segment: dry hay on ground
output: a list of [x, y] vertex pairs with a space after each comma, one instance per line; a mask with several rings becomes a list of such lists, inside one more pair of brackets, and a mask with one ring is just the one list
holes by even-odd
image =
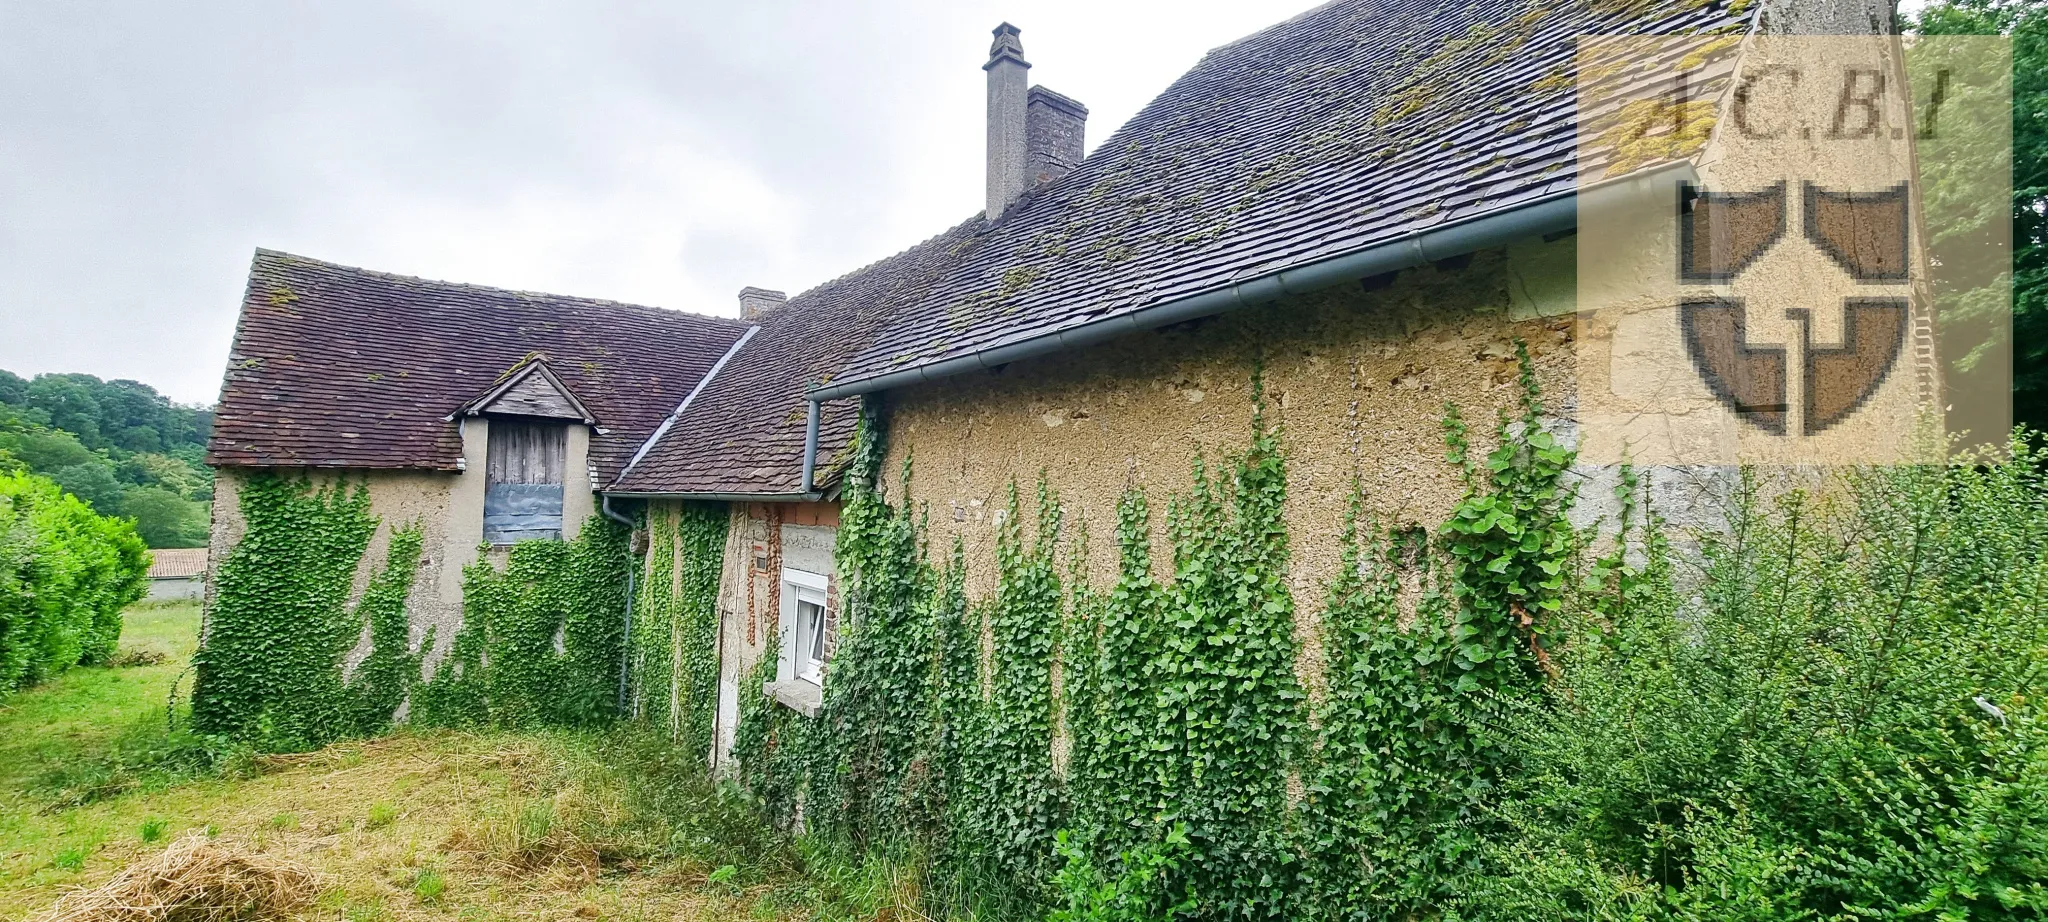
[[301, 866], [194, 834], [178, 840], [160, 854], [137, 862], [103, 885], [69, 892], [35, 922], [256, 922], [282, 918], [311, 902], [320, 890], [316, 874]]

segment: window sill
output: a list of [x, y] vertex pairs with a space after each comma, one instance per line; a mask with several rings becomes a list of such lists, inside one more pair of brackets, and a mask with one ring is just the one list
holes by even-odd
[[788, 681], [766, 683], [763, 690], [768, 697], [808, 717], [816, 717], [822, 705], [822, 690], [819, 685], [799, 679]]

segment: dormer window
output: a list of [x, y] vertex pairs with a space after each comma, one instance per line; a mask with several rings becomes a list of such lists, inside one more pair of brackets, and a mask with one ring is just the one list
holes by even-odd
[[487, 426], [483, 540], [490, 545], [507, 545], [533, 539], [558, 539], [563, 536], [565, 491], [572, 482], [583, 488], [587, 482], [581, 474], [571, 478], [568, 461], [569, 428], [576, 425], [595, 426], [597, 422], [538, 355], [529, 357], [504, 374], [494, 386], [458, 410], [459, 416], [482, 417]]

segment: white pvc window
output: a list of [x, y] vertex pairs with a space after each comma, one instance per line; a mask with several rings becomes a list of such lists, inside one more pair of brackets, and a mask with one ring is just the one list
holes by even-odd
[[782, 649], [779, 676], [782, 680], [799, 679], [815, 684], [822, 684], [822, 669], [826, 654], [828, 580], [825, 575], [785, 568], [782, 575], [781, 618]]

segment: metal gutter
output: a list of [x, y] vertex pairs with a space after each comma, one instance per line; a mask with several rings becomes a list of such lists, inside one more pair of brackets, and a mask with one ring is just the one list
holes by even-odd
[[804, 461], [807, 471], [815, 464], [816, 406], [822, 401], [872, 393], [1091, 345], [1126, 334], [1224, 313], [1345, 282], [1414, 267], [1529, 237], [1576, 228], [1582, 208], [1650, 196], [1657, 204], [1669, 201], [1670, 183], [1697, 178], [1692, 163], [1684, 162], [1641, 171], [1580, 189], [1564, 190], [1458, 222], [1410, 233], [1380, 244], [1269, 273], [1186, 297], [917, 367], [810, 389], [806, 395], [813, 408]]
[[[726, 364], [758, 332], [760, 326], [750, 326], [714, 364], [686, 396], [678, 406], [641, 445], [614, 481], [614, 484], [626, 476], [664, 435]], [[618, 494], [624, 496], [632, 494]]]
[[1697, 181], [1697, 170], [1689, 160], [1646, 169], [1580, 188], [1564, 190], [1464, 220], [1407, 234], [1366, 248], [1260, 275], [1228, 286], [926, 365], [863, 379], [811, 388], [805, 393], [809, 403], [802, 480], [805, 490], [813, 489], [820, 402], [873, 393], [1104, 342], [1121, 335], [1215, 315], [1353, 280], [1405, 269], [1530, 237], [1577, 228], [1583, 213], [1618, 204], [1646, 201], [1661, 204], [1668, 201], [1671, 184]]
[[822, 492], [763, 494], [733, 493], [704, 493], [612, 492], [603, 495], [625, 499], [651, 499], [738, 502], [809, 502], [822, 500], [826, 494]]

